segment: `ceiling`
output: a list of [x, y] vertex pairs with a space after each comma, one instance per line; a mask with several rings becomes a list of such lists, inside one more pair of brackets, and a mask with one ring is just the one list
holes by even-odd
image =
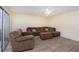
[[51, 16], [56, 15], [62, 13], [70, 12], [71, 11], [75, 11], [79, 10], [79, 7], [77, 6], [11, 6], [9, 7], [12, 12], [16, 13], [20, 13], [29, 14], [41, 16]]

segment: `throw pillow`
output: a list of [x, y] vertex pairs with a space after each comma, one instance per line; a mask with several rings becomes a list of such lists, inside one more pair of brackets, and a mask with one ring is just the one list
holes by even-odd
[[45, 30], [46, 31], [48, 31], [47, 27]]
[[32, 29], [32, 32], [36, 32], [36, 29]]

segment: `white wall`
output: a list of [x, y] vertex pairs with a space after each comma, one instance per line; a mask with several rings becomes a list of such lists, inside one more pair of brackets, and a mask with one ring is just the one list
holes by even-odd
[[55, 16], [51, 17], [50, 20], [50, 26], [55, 27], [56, 27], [57, 30], [61, 32], [61, 36], [71, 39], [79, 41], [79, 11], [73, 11], [75, 12], [70, 12], [62, 14]]
[[19, 29], [20, 28], [24, 30], [22, 31], [25, 31], [27, 27], [32, 27], [45, 26], [47, 25], [47, 22], [45, 18], [40, 16], [36, 16], [24, 14], [12, 14], [11, 17], [12, 15], [11, 19], [12, 17], [11, 23], [12, 21], [12, 31], [15, 30]]
[[10, 24], [12, 24], [11, 28], [12, 26], [12, 31], [16, 30], [20, 28], [24, 30], [22, 31], [25, 31], [27, 27], [32, 27], [36, 26], [34, 27], [43, 26], [47, 26], [56, 27], [57, 31], [60, 31], [61, 32], [61, 36], [66, 37], [64, 38], [69, 38], [70, 39], [79, 41], [79, 27], [78, 29], [79, 21], [79, 11], [73, 11], [75, 12], [70, 12], [62, 14], [61, 14], [47, 18], [39, 16], [36, 16], [24, 14], [12, 14], [11, 17], [12, 15], [11, 19], [12, 17], [11, 21], [12, 23]]

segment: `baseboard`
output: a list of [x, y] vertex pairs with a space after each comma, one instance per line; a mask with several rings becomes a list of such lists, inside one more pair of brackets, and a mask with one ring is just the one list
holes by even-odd
[[78, 40], [76, 40], [66, 37], [61, 35], [61, 37], [65, 38], [70, 40], [77, 41], [79, 42]]

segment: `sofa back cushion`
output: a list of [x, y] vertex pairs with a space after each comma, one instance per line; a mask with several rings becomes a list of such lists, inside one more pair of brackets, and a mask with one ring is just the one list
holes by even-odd
[[56, 28], [52, 27], [50, 27], [49, 30], [51, 32], [56, 31]]
[[40, 29], [40, 32], [44, 32], [44, 28], [42, 26]]
[[28, 32], [32, 32], [31, 28], [29, 27], [25, 30]]

